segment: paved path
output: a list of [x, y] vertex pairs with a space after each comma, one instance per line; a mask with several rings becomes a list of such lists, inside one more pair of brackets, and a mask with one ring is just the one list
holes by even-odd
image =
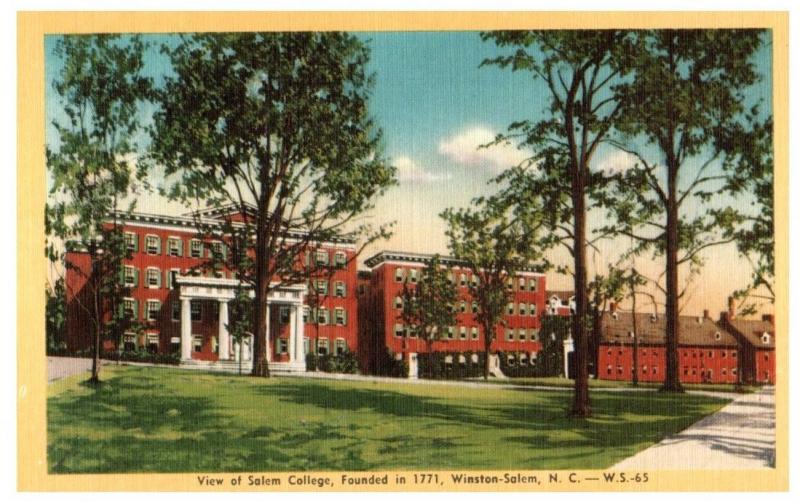
[[756, 392], [740, 396], [719, 411], [699, 421], [685, 430], [665, 439], [659, 443], [634, 455], [611, 468], [616, 469], [685, 469], [746, 469], [774, 467], [775, 451], [775, 410], [774, 387], [766, 387]]
[[92, 366], [92, 360], [88, 358], [58, 357], [47, 357], [48, 378], [48, 382], [64, 378], [79, 373], [90, 371]]

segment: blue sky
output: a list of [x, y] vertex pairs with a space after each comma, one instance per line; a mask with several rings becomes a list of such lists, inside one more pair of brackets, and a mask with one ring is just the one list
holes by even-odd
[[[394, 236], [389, 241], [373, 244], [365, 253], [365, 257], [381, 249], [446, 253], [445, 227], [437, 215], [445, 208], [467, 206], [471, 198], [492, 191], [487, 181], [505, 168], [521, 161], [526, 155], [513, 147], [477, 148], [516, 120], [540, 117], [547, 105], [547, 89], [527, 73], [516, 73], [491, 67], [478, 68], [484, 58], [497, 54], [494, 45], [481, 41], [478, 32], [384, 32], [357, 34], [371, 47], [372, 55], [369, 65], [376, 78], [370, 110], [384, 133], [385, 153], [398, 168], [399, 184], [378, 201], [372, 217], [376, 223], [396, 221]], [[729, 248], [714, 250], [705, 272], [698, 282], [699, 294], [703, 305], [690, 310], [696, 312], [708, 307], [715, 311], [723, 306], [726, 293], [744, 286], [749, 276], [749, 267]], [[62, 63], [52, 54], [55, 38], [49, 36], [45, 43], [47, 90], [46, 99], [48, 122], [62, 117], [57, 97], [49, 84], [57, 75]], [[751, 100], [761, 99], [770, 107], [771, 71], [771, 49], [768, 45], [758, 54], [758, 65], [765, 80], [753, 90]], [[147, 53], [148, 73], [158, 79], [168, 70], [165, 59], [158, 51], [158, 44], [176, 40], [168, 36], [145, 37], [155, 44]], [[142, 211], [180, 213], [184, 209], [155, 195], [139, 197], [137, 208]], [[627, 161], [618, 151], [602, 150], [594, 160], [595, 166], [616, 165]], [[598, 263], [609, 263], [618, 244], [610, 243], [603, 249], [608, 255], [597, 259]], [[569, 278], [553, 276], [549, 283], [556, 288], [569, 288]], [[51, 146], [57, 143], [54, 127], [48, 127], [47, 141]], [[141, 113], [146, 123], [151, 111], [145, 110]], [[566, 261], [568, 257], [560, 255], [555, 260]]]

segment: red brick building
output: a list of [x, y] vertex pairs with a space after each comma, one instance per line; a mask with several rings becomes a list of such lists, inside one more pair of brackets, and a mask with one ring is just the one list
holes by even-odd
[[[384, 251], [367, 259], [364, 264], [371, 268], [371, 276], [364, 295], [365, 304], [360, 310], [364, 319], [370, 321], [362, 326], [360, 344], [370, 356], [366, 363], [365, 372], [375, 372], [377, 360], [388, 353], [400, 358], [421, 353], [442, 351], [451, 353], [478, 352], [484, 351], [484, 334], [476, 318], [477, 304], [471, 297], [469, 287], [477, 278], [470, 269], [458, 262], [447, 258], [442, 258], [442, 264], [449, 268], [449, 277], [457, 289], [459, 299], [456, 309], [456, 324], [448, 328], [444, 336], [430, 344], [419, 338], [402, 323], [403, 284], [407, 280], [412, 285], [417, 282], [426, 263], [431, 259], [431, 255]], [[508, 306], [503, 326], [498, 326], [496, 336], [492, 346], [493, 350], [519, 354], [520, 364], [528, 364], [540, 350], [539, 331], [542, 315], [545, 311], [545, 275], [531, 271], [519, 273], [508, 285], [513, 294]]]
[[[174, 217], [136, 213], [117, 215], [131, 258], [125, 260], [120, 279], [127, 291], [120, 307], [127, 319], [122, 339], [126, 350], [146, 349], [154, 353], [181, 353], [182, 362], [188, 363], [244, 360], [250, 360], [251, 340], [245, 340], [240, 348], [227, 332], [228, 306], [238, 284], [233, 272], [223, 267], [210, 271], [208, 265], [213, 249], [225, 256], [227, 252], [227, 238], [219, 232], [215, 238], [208, 238], [207, 229], [219, 229], [226, 220], [235, 222], [243, 216], [229, 208], [220, 208], [192, 216]], [[276, 285], [269, 299], [269, 359], [289, 370], [305, 370], [305, 353], [312, 352], [323, 354], [357, 349], [358, 337], [356, 254], [355, 242], [343, 241], [320, 243], [298, 257], [298, 269], [310, 271], [305, 284]], [[78, 251], [69, 251], [66, 260], [76, 267], [67, 269], [67, 346], [72, 350], [89, 348], [86, 310], [80, 306], [86, 301], [86, 285], [90, 266], [88, 254]], [[116, 349], [116, 341], [105, 341], [105, 350]]]
[[[684, 383], [736, 383], [741, 368], [743, 383], [774, 383], [774, 339], [770, 321], [728, 319], [724, 315], [720, 321], [711, 320], [707, 311], [702, 317], [679, 316], [680, 334], [678, 356], [679, 379]], [[600, 343], [598, 349], [598, 379], [632, 381], [634, 342], [633, 320], [635, 316], [638, 348], [638, 379], [642, 382], [664, 382], [666, 367], [665, 344], [666, 321], [663, 315], [638, 313], [624, 313], [613, 310], [602, 314], [600, 326]]]

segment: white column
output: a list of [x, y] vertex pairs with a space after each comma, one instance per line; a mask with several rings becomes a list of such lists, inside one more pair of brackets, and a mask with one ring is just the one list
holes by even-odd
[[294, 325], [295, 347], [295, 361], [301, 362], [305, 365], [304, 333], [303, 309], [303, 305], [295, 305], [294, 312], [294, 318], [295, 320]]
[[228, 313], [228, 303], [224, 300], [219, 300], [219, 324], [218, 329], [219, 359], [224, 360], [228, 360], [230, 357], [230, 339], [227, 324], [229, 320]]
[[289, 320], [289, 346], [288, 350], [290, 363], [296, 362], [296, 318], [295, 320], [296, 307], [292, 305]]
[[181, 298], [181, 360], [191, 360], [191, 356], [193, 343], [192, 338], [191, 305], [191, 302], [189, 298]]
[[271, 352], [270, 341], [271, 337], [270, 328], [270, 318], [271, 312], [269, 303], [267, 300], [266, 309], [266, 316], [265, 323], [266, 327], [265, 332], [265, 353], [267, 362], [271, 362]]

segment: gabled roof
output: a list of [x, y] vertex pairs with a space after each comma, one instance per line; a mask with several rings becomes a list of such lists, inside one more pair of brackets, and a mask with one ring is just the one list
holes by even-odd
[[[761, 320], [751, 320], [734, 318], [725, 320], [731, 330], [747, 340], [752, 345], [757, 348], [763, 348], [774, 349], [775, 345], [775, 332], [773, 324], [769, 321]], [[763, 336], [765, 333], [769, 335], [767, 342], [764, 342]]]
[[[679, 316], [679, 345], [686, 346], [738, 346], [737, 340], [729, 331], [719, 324], [708, 318], [701, 317]], [[633, 339], [630, 334], [633, 330], [633, 314], [618, 311], [614, 313], [604, 312], [601, 321], [601, 342], [608, 344], [633, 344]], [[665, 343], [666, 321], [664, 314], [635, 313], [638, 341], [641, 344], [661, 345]]]
[[562, 303], [568, 303], [573, 296], [574, 298], [574, 291], [568, 290], [546, 290], [546, 298], [549, 299], [555, 296], [559, 298]]

